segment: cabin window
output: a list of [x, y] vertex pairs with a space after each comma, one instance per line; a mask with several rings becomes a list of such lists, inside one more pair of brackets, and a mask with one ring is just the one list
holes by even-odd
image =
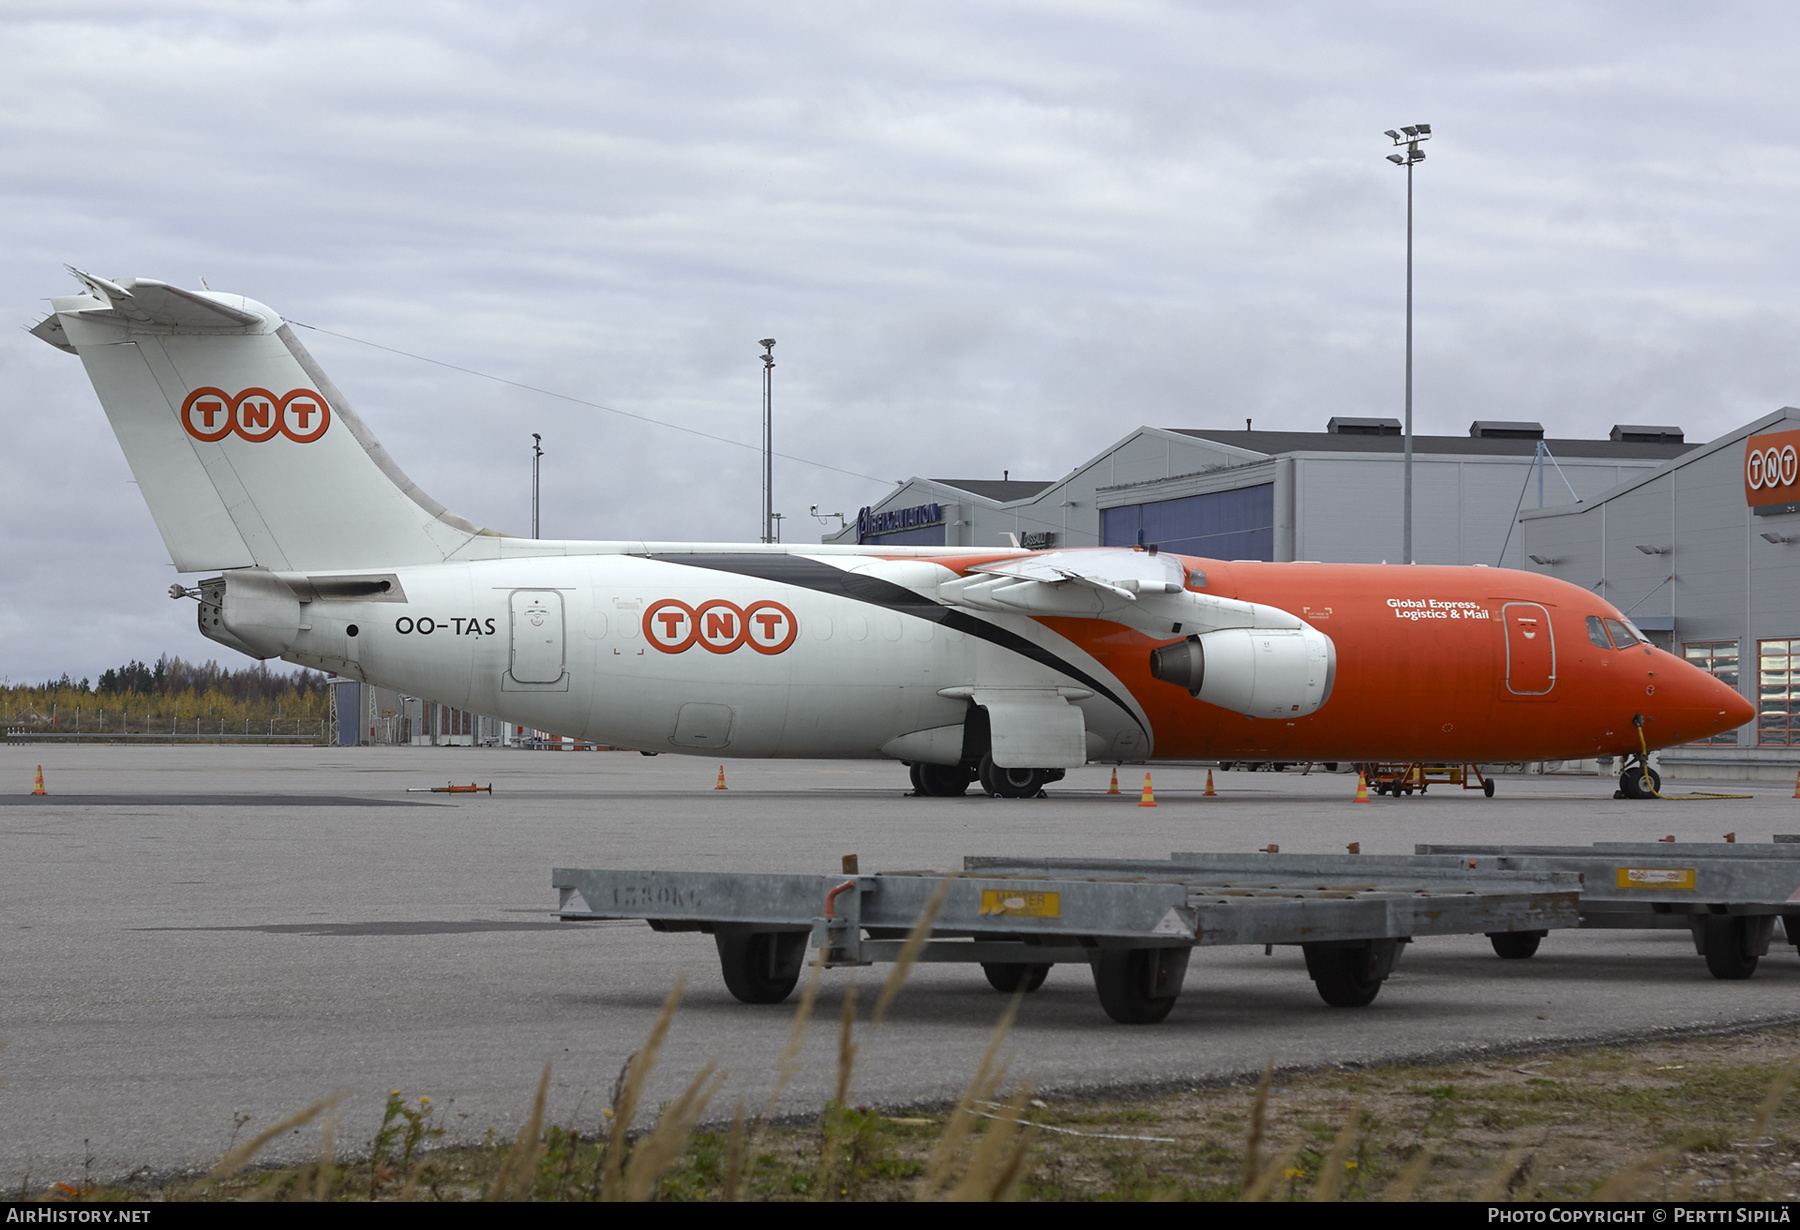
[[1623, 622], [1609, 618], [1604, 621], [1611, 634], [1612, 640], [1616, 648], [1623, 649], [1640, 642], [1641, 638], [1633, 634]]
[[1800, 746], [1800, 639], [1760, 640], [1758, 648], [1757, 743], [1763, 746]]
[[1586, 621], [1590, 641], [1595, 645], [1605, 649], [1611, 649], [1612, 645], [1608, 637], [1601, 617], [1589, 616]]

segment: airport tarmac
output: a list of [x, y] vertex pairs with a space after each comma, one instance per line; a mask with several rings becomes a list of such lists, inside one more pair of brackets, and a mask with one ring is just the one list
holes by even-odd
[[[345, 1091], [340, 1146], [353, 1152], [372, 1136], [388, 1089], [430, 1096], [454, 1139], [517, 1130], [546, 1059], [553, 1062], [550, 1117], [590, 1127], [678, 975], [687, 985], [650, 1097], [667, 1098], [710, 1059], [733, 1073], [715, 1111], [766, 1099], [793, 1007], [746, 1007], [724, 990], [710, 936], [654, 933], [641, 923], [563, 924], [553, 918], [552, 866], [837, 872], [842, 854], [858, 853], [863, 870], [956, 867], [966, 853], [1165, 858], [1173, 850], [1324, 852], [1410, 853], [1414, 842], [1587, 842], [1800, 832], [1800, 803], [1787, 786], [1697, 784], [1755, 794], [1745, 801], [1616, 802], [1611, 778], [1503, 777], [1493, 799], [1453, 789], [1356, 805], [1351, 775], [1219, 773], [1217, 798], [1201, 798], [1205, 769], [1155, 768], [1156, 810], [1136, 807], [1141, 770], [1121, 772], [1122, 797], [1105, 796], [1108, 767], [1077, 769], [1039, 801], [907, 798], [905, 769], [887, 762], [726, 762], [727, 791], [715, 791], [716, 759], [476, 749], [12, 745], [0, 750], [0, 926], [6, 937], [0, 1040], [0, 1189], [77, 1177], [88, 1155], [96, 1178], [212, 1163], [245, 1114], [252, 1130], [335, 1089]], [[1277, 1064], [1354, 1063], [1800, 1019], [1800, 958], [1779, 940], [1748, 982], [1713, 980], [1684, 932], [1555, 932], [1532, 961], [1500, 961], [1482, 936], [1418, 941], [1370, 1008], [1330, 1009], [1316, 995], [1298, 949], [1199, 949], [1171, 1018], [1156, 1026], [1117, 1026], [1102, 1013], [1085, 967], [1061, 966], [1024, 1005], [1009, 1044], [1012, 1073], [1045, 1090], [1125, 1090], [1221, 1080]], [[879, 1030], [861, 1036], [852, 1099], [894, 1106], [953, 1098], [973, 1071], [1004, 1002], [973, 967], [919, 967]], [[839, 1009], [853, 982], [866, 1005], [888, 968], [827, 972], [801, 1075], [781, 1102], [788, 1113], [817, 1110], [834, 1087]], [[493, 783], [493, 795], [407, 794], [450, 781]], [[292, 1136], [274, 1156], [306, 1157], [317, 1136]], [[40, 761], [50, 797], [28, 797]]]

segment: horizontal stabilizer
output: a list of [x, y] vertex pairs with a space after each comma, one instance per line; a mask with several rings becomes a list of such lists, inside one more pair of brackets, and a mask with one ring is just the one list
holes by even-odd
[[224, 300], [238, 297], [188, 291], [154, 279], [125, 279], [114, 283], [71, 267], [66, 267], [103, 306], [87, 313], [109, 315], [128, 320], [137, 325], [157, 325], [182, 329], [239, 329], [262, 324], [263, 316], [240, 306], [234, 306]]

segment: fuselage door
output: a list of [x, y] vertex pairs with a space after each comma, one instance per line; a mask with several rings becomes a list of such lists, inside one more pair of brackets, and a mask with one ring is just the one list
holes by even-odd
[[1543, 606], [1533, 603], [1514, 602], [1505, 604], [1502, 610], [1507, 650], [1506, 684], [1508, 691], [1516, 695], [1539, 696], [1550, 693], [1554, 687], [1556, 671], [1555, 650], [1550, 615]]
[[511, 595], [511, 639], [510, 672], [515, 682], [547, 684], [559, 682], [564, 672], [564, 608], [562, 594], [553, 590], [517, 590]]

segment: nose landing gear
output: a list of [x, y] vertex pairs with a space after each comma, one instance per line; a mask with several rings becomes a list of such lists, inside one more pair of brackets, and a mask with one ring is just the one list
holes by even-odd
[[1619, 789], [1614, 794], [1615, 799], [1647, 800], [1659, 797], [1661, 784], [1660, 774], [1645, 763], [1642, 757], [1632, 757], [1632, 763], [1621, 773]]

